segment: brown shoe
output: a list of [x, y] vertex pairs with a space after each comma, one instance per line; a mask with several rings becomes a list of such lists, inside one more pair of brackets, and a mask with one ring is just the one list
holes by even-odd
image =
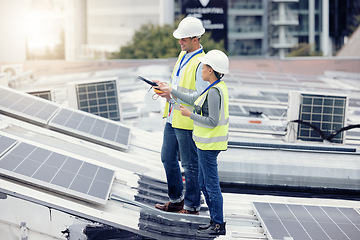
[[169, 201], [162, 205], [158, 203], [158, 204], [155, 205], [155, 208], [163, 211], [170, 212], [177, 212], [183, 209], [184, 204], [184, 200], [180, 201], [182, 202], [177, 203], [173, 203]]
[[183, 210], [178, 211], [178, 213], [183, 214], [184, 214], [199, 215], [199, 211], [194, 211], [182, 209]]

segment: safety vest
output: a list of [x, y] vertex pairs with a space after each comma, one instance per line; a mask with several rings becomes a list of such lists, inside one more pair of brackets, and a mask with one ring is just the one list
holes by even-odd
[[[202, 150], [227, 150], [228, 138], [229, 112], [229, 105], [228, 90], [226, 84], [222, 81], [216, 85], [212, 87], [218, 89], [221, 97], [221, 103], [219, 121], [217, 126], [213, 127], [194, 121], [193, 139], [197, 147]], [[209, 91], [204, 92], [195, 102], [196, 109], [201, 109], [208, 95]], [[202, 115], [202, 111], [200, 114]]]
[[[184, 93], [191, 93], [196, 92], [196, 86], [195, 88], [196, 78], [196, 71], [198, 66], [200, 62], [197, 58], [205, 55], [204, 51], [201, 52], [190, 59], [182, 73], [180, 78], [180, 82], [177, 90]], [[193, 130], [193, 121], [188, 117], [181, 116], [181, 112], [178, 104], [172, 104], [172, 109], [173, 113], [172, 120], [172, 127], [177, 128], [189, 130]], [[176, 72], [182, 58], [186, 53], [186, 51], [181, 51], [178, 58], [177, 63], [176, 62], [172, 75], [172, 79]], [[166, 102], [163, 117], [166, 118], [169, 113], [169, 106], [170, 106], [168, 102]], [[186, 107], [191, 111], [193, 111], [193, 106], [183, 103], [181, 104]]]

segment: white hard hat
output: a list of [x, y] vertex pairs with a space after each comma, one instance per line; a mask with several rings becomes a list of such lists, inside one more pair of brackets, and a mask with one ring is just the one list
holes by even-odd
[[223, 52], [219, 50], [210, 50], [205, 56], [201, 57], [198, 58], [201, 63], [208, 65], [215, 71], [221, 74], [227, 74], [229, 69], [229, 60], [226, 54]]
[[183, 19], [179, 24], [178, 28], [173, 32], [173, 36], [177, 39], [185, 38], [190, 37], [198, 37], [205, 33], [205, 30], [202, 24], [201, 20], [197, 19], [199, 18], [192, 17], [191, 16]]

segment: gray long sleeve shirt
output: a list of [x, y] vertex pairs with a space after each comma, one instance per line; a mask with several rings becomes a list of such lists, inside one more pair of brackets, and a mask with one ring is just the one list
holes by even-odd
[[[208, 125], [212, 127], [216, 127], [218, 125], [220, 112], [221, 101], [221, 97], [219, 91], [215, 88], [210, 88], [208, 95], [202, 107], [202, 111], [203, 115], [200, 115], [195, 113], [191, 113], [190, 118], [195, 121]], [[187, 103], [187, 104], [194, 105], [194, 103], [200, 95], [202, 93], [189, 94], [183, 93], [178, 91], [174, 89], [173, 88], [171, 94], [178, 98]]]

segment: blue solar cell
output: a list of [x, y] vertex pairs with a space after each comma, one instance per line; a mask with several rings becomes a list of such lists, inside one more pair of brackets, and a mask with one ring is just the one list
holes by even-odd
[[86, 116], [82, 119], [82, 121], [80, 125], [79, 125], [77, 130], [79, 130], [80, 132], [89, 133], [92, 128], [96, 120], [96, 119]]
[[320, 240], [329, 239], [328, 236], [317, 222], [313, 221], [301, 221], [301, 224], [304, 229], [306, 229], [307, 233], [310, 235], [312, 240]]
[[325, 231], [327, 235], [331, 236], [331, 239], [342, 240], [346, 240], [348, 239], [344, 233], [343, 233], [339, 227], [339, 226], [332, 222], [328, 223], [327, 221], [326, 223], [320, 222], [319, 224], [321, 228]]
[[0, 156], [2, 156], [5, 152], [6, 151], [13, 145], [17, 142], [17, 141], [8, 137], [2, 136], [0, 134]]
[[62, 170], [59, 170], [56, 174], [51, 181], [52, 184], [66, 188], [70, 188], [69, 187], [71, 183], [75, 177], [76, 174], [74, 173]]
[[84, 162], [80, 168], [78, 174], [88, 177], [92, 179], [95, 177], [96, 173], [97, 172], [99, 167], [95, 165]]
[[284, 239], [284, 237], [290, 237], [290, 235], [286, 229], [282, 224], [280, 220], [276, 219], [265, 219], [263, 220], [265, 227], [266, 225], [266, 229], [268, 229], [268, 234], [271, 235], [272, 239]]
[[95, 179], [96, 180], [102, 182], [110, 182], [112, 179], [113, 175], [113, 171], [109, 169], [105, 168], [99, 168], [96, 174]]
[[0, 162], [0, 168], [10, 171], [13, 171], [23, 160], [23, 158], [19, 156], [15, 155], [14, 155], [10, 157], [8, 155], [4, 155], [6, 156], [3, 156]]
[[79, 175], [77, 175], [74, 180], [71, 184], [69, 188], [76, 191], [86, 194], [87, 194], [92, 182], [92, 180], [93, 179], [89, 178]]
[[73, 158], [67, 157], [64, 163], [61, 168], [62, 170], [70, 172], [76, 174], [79, 170], [83, 162], [79, 160]]
[[[281, 222], [284, 226], [286, 230], [289, 234], [294, 240], [312, 240], [305, 229], [303, 227], [301, 223], [295, 220], [293, 221], [283, 220], [282, 218]], [[283, 237], [282, 239], [284, 239]]]
[[106, 184], [107, 183], [95, 180], [93, 181], [88, 193], [89, 195], [97, 197], [102, 199], [106, 198], [109, 192], [109, 189]]
[[45, 164], [41, 166], [40, 167], [35, 173], [32, 177], [39, 180], [46, 182], [50, 182], [53, 177], [55, 176], [58, 171], [58, 168], [52, 167], [48, 165]]
[[27, 159], [25, 162], [25, 160], [20, 163], [13, 171], [14, 172], [21, 174], [25, 176], [31, 177], [39, 168], [41, 165], [41, 163]]
[[38, 162], [42, 164], [43, 163], [48, 159], [49, 155], [49, 151], [40, 148], [36, 148], [35, 150], [31, 152], [27, 158], [34, 161]]
[[50, 158], [47, 159], [45, 163], [45, 164], [50, 166], [52, 167], [59, 168], [63, 165], [67, 158], [65, 155], [60, 154], [56, 153], [52, 153]]

